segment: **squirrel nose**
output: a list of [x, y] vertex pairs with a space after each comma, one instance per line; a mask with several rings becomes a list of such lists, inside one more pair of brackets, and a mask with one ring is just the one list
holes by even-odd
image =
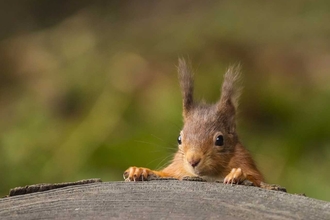
[[188, 162], [190, 163], [192, 167], [196, 167], [199, 163], [201, 159], [193, 159], [190, 161]]

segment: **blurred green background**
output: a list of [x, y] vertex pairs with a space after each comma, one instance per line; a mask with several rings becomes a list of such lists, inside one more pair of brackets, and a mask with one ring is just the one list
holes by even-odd
[[100, 178], [104, 181], [122, 180], [122, 172], [131, 165], [159, 168], [168, 162], [177, 148], [176, 140], [182, 125], [181, 112], [181, 97], [177, 79], [176, 67], [178, 56], [189, 57], [195, 70], [196, 98], [214, 102], [218, 99], [223, 73], [230, 64], [241, 62], [243, 69], [243, 93], [240, 103], [238, 126], [241, 141], [249, 149], [268, 182], [283, 185], [290, 193], [305, 193], [310, 197], [330, 201], [330, 24], [330, 1], [118, 1], [61, 0], [57, 1], [27, 0], [21, 1], [0, 2], [0, 196], [7, 195], [10, 188], [44, 182], [74, 181], [86, 178]]

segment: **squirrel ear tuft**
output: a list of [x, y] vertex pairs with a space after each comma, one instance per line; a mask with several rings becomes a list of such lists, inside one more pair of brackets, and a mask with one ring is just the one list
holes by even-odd
[[225, 119], [224, 122], [228, 132], [230, 133], [234, 133], [236, 129], [236, 110], [238, 103], [238, 98], [240, 94], [240, 93], [239, 89], [237, 89], [235, 84], [236, 84], [240, 77], [240, 65], [235, 65], [237, 66], [233, 66], [229, 67], [224, 77], [224, 81], [222, 87], [221, 97], [218, 103], [218, 110], [220, 115]]
[[178, 70], [179, 78], [180, 85], [183, 99], [183, 113], [184, 117], [186, 116], [193, 107], [194, 103], [193, 98], [193, 83], [194, 85], [192, 73], [191, 66], [186, 63], [185, 59], [181, 58], [179, 58]]

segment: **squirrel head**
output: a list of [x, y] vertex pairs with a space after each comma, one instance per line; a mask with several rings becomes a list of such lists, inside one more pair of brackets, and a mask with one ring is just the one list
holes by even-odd
[[239, 77], [240, 71], [240, 66], [234, 66], [229, 68], [224, 77], [224, 81], [222, 87], [221, 96], [218, 102], [214, 104], [207, 104], [193, 101], [193, 78], [191, 68], [184, 59], [179, 59], [178, 71], [180, 84], [183, 98], [183, 113], [184, 125], [178, 138], [179, 148], [179, 152], [181, 152], [184, 164], [184, 167], [187, 171], [199, 176], [213, 177], [223, 176], [228, 163], [233, 154], [235, 147], [238, 142], [236, 131], [236, 124], [235, 120], [238, 92], [235, 88], [235, 84]]

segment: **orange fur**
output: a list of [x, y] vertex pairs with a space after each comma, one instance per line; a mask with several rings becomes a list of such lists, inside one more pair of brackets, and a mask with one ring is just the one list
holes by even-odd
[[193, 99], [193, 79], [190, 67], [186, 63], [184, 59], [179, 59], [179, 64], [178, 68], [180, 84], [183, 98], [183, 113], [184, 125], [180, 135], [179, 148], [172, 161], [172, 163], [162, 170], [158, 171], [151, 170], [147, 168], [131, 167], [125, 171], [124, 178], [129, 181], [136, 180], [144, 180], [151, 174], [161, 177], [171, 177], [181, 179], [186, 176], [193, 177], [198, 176], [210, 181], [219, 180], [225, 183], [239, 183], [246, 179], [254, 183], [258, 187], [263, 180], [262, 174], [258, 170], [252, 158], [248, 152], [239, 141], [236, 131], [236, 112], [238, 91], [235, 85], [239, 77], [239, 66], [229, 68], [224, 78], [220, 100], [216, 103], [212, 105], [201, 103], [196, 103]]

